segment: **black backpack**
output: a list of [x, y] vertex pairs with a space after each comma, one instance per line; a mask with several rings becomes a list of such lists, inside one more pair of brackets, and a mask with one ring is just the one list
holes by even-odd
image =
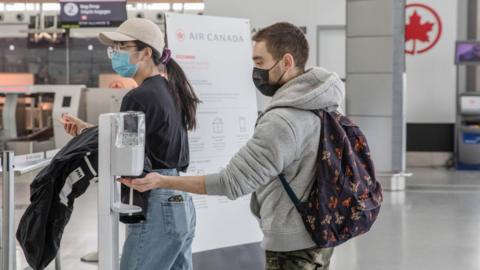
[[359, 128], [348, 118], [336, 112], [314, 111], [320, 118], [322, 123], [315, 180], [307, 201], [301, 202], [294, 193], [283, 174], [278, 175], [286, 191], [302, 217], [303, 222], [313, 241], [321, 248], [334, 247], [356, 236], [366, 233], [371, 227], [378, 216], [382, 199], [382, 189], [380, 183], [376, 180], [374, 168], [366, 138]]

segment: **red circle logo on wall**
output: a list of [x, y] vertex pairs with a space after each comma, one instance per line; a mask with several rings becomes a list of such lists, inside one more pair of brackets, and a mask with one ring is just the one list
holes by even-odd
[[406, 5], [406, 16], [405, 41], [406, 42], [405, 49], [405, 53], [413, 55], [425, 53], [435, 47], [439, 40], [442, 34], [442, 22], [440, 17], [434, 9], [426, 5], [417, 3], [415, 4], [410, 4]]
[[183, 42], [185, 38], [185, 33], [182, 29], [178, 29], [180, 30], [177, 30], [176, 35], [177, 40], [181, 42]]

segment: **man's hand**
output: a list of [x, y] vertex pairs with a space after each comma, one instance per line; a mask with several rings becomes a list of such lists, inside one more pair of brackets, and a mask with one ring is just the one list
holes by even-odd
[[167, 188], [164, 186], [162, 186], [162, 176], [159, 174], [154, 172], [148, 174], [143, 178], [130, 179], [126, 178], [121, 178], [119, 181], [123, 184], [140, 192], [143, 192], [158, 188]]
[[150, 190], [158, 188], [180, 190], [186, 192], [198, 194], [206, 194], [205, 181], [205, 176], [169, 176], [161, 175], [157, 173], [153, 172], [148, 174], [143, 178], [132, 179], [124, 178], [118, 180], [123, 184], [140, 192], [144, 192]]
[[61, 119], [59, 119], [60, 123], [62, 123], [64, 126], [65, 131], [72, 136], [76, 136], [81, 133], [83, 129], [91, 127], [93, 127], [93, 125], [83, 121], [82, 120], [67, 113], [63, 114]]

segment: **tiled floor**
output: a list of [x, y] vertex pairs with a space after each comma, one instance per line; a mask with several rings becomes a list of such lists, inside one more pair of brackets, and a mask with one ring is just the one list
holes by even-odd
[[[480, 172], [456, 172], [443, 169], [413, 169], [414, 176], [408, 180], [409, 189], [405, 192], [385, 192], [385, 199], [379, 219], [369, 234], [354, 240], [336, 249], [331, 269], [338, 270], [360, 269], [365, 270], [407, 270], [454, 269], [471, 270], [480, 269], [480, 193]], [[87, 264], [80, 262], [79, 257], [96, 249], [96, 189], [94, 185], [86, 194], [77, 200], [72, 218], [65, 231], [61, 251], [62, 269], [88, 270], [97, 268], [96, 264]], [[28, 186], [25, 182], [16, 184], [17, 208], [22, 208], [16, 211], [17, 222], [28, 200]], [[21, 251], [17, 251], [17, 269], [26, 269], [26, 264]], [[54, 269], [53, 265], [47, 269]]]

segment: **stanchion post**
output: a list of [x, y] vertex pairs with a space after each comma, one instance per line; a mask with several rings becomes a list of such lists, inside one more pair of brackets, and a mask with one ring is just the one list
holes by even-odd
[[2, 216], [3, 220], [2, 225], [2, 269], [7, 270], [15, 270], [15, 249], [14, 226], [14, 153], [10, 151], [5, 151], [2, 155], [3, 182], [2, 187], [2, 195], [3, 199]]

